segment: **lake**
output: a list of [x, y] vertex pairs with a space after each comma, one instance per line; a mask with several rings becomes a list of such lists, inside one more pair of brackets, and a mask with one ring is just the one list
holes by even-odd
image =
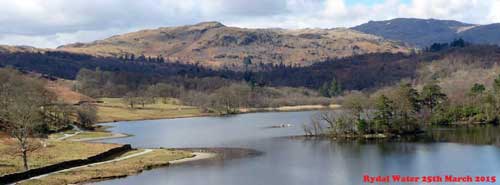
[[[290, 139], [284, 136], [303, 135], [302, 124], [308, 122], [317, 111], [302, 112], [258, 113], [244, 114], [226, 117], [205, 117], [142, 121], [121, 122], [106, 124], [114, 127], [109, 130], [116, 132], [132, 134], [132, 137], [106, 140], [106, 142], [121, 143], [129, 143], [135, 147], [152, 148], [165, 147], [169, 148], [190, 147], [233, 147], [254, 149], [263, 152], [262, 155], [250, 157], [199, 164], [181, 165], [147, 171], [134, 176], [95, 183], [101, 185], [145, 184], [192, 185], [290, 185], [319, 184], [331, 185], [362, 184], [364, 175], [381, 176], [398, 174], [411, 176], [462, 175], [500, 176], [500, 150], [498, 146], [500, 141], [498, 128], [452, 129], [438, 129], [416, 139], [404, 139], [382, 142], [336, 141], [321, 139]], [[270, 126], [290, 123], [293, 127], [277, 128], [268, 128]]]

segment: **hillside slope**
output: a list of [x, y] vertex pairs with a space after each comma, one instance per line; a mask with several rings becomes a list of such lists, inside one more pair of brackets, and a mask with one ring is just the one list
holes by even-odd
[[448, 42], [456, 38], [458, 33], [477, 26], [478, 25], [469, 24], [456, 21], [429, 19], [401, 18], [384, 21], [373, 21], [351, 28], [358, 31], [383, 37], [384, 38], [408, 43], [420, 47], [425, 47], [437, 42]]
[[500, 24], [479, 25], [471, 24], [450, 20], [422, 19], [406, 18], [399, 18], [385, 21], [373, 21], [351, 28], [353, 29], [362, 32], [379, 36], [384, 38], [407, 43], [421, 48], [429, 46], [434, 43], [442, 43], [449, 42], [454, 39], [462, 38], [468, 42], [479, 44], [493, 44], [500, 45]]
[[478, 26], [476, 27], [463, 32], [459, 33], [459, 37], [461, 37], [467, 41], [478, 44], [491, 44], [500, 45], [500, 23], [495, 23], [497, 24], [493, 24]]
[[95, 102], [96, 100], [90, 97], [83, 94], [77, 92], [72, 89], [74, 81], [67, 80], [61, 79], [60, 79], [53, 81], [49, 80], [47, 81], [46, 88], [54, 93], [57, 97], [57, 99], [63, 102], [70, 104], [77, 104], [83, 102]]
[[0, 53], [6, 53], [23, 52], [43, 52], [47, 50], [48, 49], [41, 49], [29, 46], [16, 46], [4, 45], [0, 45]]
[[185, 63], [199, 63], [205, 66], [217, 67], [228, 66], [242, 66], [244, 61], [255, 64], [264, 63], [295, 65], [307, 65], [330, 58], [336, 58], [368, 53], [381, 52], [410, 52], [408, 48], [398, 43], [390, 41], [371, 35], [348, 29], [306, 29], [296, 30], [274, 29], [248, 29], [225, 26], [217, 22], [206, 22], [188, 26], [162, 28], [140, 31], [116, 36], [86, 44], [80, 43], [72, 44], [59, 47], [60, 50], [103, 56], [113, 56], [118, 57], [132, 54], [136, 57], [142, 55], [149, 57], [163, 57], [170, 61], [177, 61]]

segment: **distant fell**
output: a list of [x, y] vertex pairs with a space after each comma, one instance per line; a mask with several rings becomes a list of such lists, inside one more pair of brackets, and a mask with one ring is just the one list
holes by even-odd
[[500, 24], [494, 24], [484, 25], [472, 24], [451, 20], [424, 19], [408, 18], [397, 18], [392, 20], [380, 21], [373, 21], [351, 28], [353, 29], [362, 32], [379, 36], [387, 39], [404, 42], [421, 48], [426, 47], [434, 43], [440, 43], [449, 42], [454, 39], [462, 38], [468, 42], [479, 44], [493, 44], [500, 45]]
[[425, 47], [437, 42], [448, 42], [457, 37], [459, 33], [475, 27], [478, 25], [469, 24], [456, 21], [446, 20], [426, 19], [404, 18], [398, 18], [396, 19], [381, 21], [373, 21], [351, 28], [353, 29], [362, 32], [379, 36], [388, 39], [404, 42], [420, 47]]
[[196, 64], [213, 67], [254, 65], [271, 63], [278, 64], [305, 66], [328, 59], [339, 58], [361, 54], [385, 52], [394, 53], [401, 52], [406, 53], [412, 50], [401, 43], [384, 39], [380, 37], [349, 29], [298, 29], [294, 30], [280, 29], [253, 29], [229, 27], [217, 22], [204, 22], [199, 24], [176, 27], [167, 27], [145, 30], [119, 35], [89, 43], [78, 43], [61, 46], [59, 50], [102, 56], [111, 56], [118, 57], [134, 55], [134, 57], [144, 56], [149, 57], [162, 57], [169, 61]]

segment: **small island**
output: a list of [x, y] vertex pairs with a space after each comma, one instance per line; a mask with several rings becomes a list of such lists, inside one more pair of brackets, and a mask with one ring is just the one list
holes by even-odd
[[483, 125], [498, 125], [500, 109], [498, 105], [500, 98], [500, 74], [493, 82], [488, 91], [484, 84], [475, 83], [468, 92], [454, 92], [449, 97], [442, 89], [438, 81], [432, 80], [422, 84], [416, 84], [417, 89], [411, 83], [403, 82], [397, 85], [380, 89], [370, 94], [357, 91], [349, 92], [337, 99], [342, 102], [343, 110], [323, 112], [313, 117], [309, 123], [302, 126], [306, 137], [322, 137], [350, 139], [384, 139], [410, 135], [414, 136], [424, 132], [428, 128], [437, 126], [464, 125], [468, 126]]

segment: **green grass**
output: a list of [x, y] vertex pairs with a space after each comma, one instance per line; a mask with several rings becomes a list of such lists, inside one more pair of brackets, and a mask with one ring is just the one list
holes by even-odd
[[156, 119], [169, 118], [184, 117], [201, 116], [206, 114], [201, 112], [199, 108], [190, 106], [179, 105], [178, 101], [174, 99], [171, 99], [165, 104], [159, 101], [153, 104], [149, 104], [144, 106], [139, 105], [138, 104], [136, 108], [132, 109], [126, 106], [123, 102], [121, 98], [102, 98], [98, 100], [104, 103], [97, 103], [98, 115], [98, 121], [101, 122], [126, 121], [131, 120], [139, 120]]

